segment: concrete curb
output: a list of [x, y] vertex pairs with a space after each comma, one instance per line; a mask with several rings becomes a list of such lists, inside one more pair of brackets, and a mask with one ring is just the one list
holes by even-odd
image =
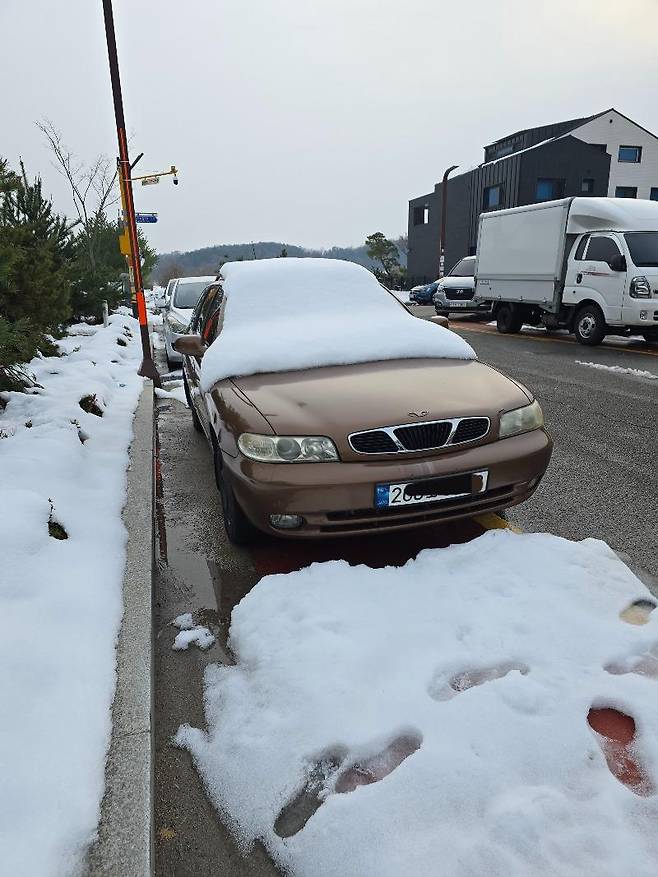
[[117, 684], [112, 711], [112, 734], [105, 772], [105, 794], [102, 802], [98, 838], [88, 855], [86, 874], [91, 877], [150, 877], [152, 870], [152, 820], [153, 804], [152, 733], [152, 635], [152, 581], [153, 573], [154, 407], [152, 382], [145, 381], [134, 419], [127, 487], [127, 499], [122, 519], [128, 532], [127, 554], [123, 585], [124, 613], [117, 644]]

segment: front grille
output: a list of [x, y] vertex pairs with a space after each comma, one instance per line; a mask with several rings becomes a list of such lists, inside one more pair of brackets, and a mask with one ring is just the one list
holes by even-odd
[[443, 288], [447, 300], [469, 300], [473, 298], [474, 290], [459, 288], [460, 289]]
[[353, 449], [361, 453], [371, 454], [384, 453], [396, 453], [398, 450], [398, 446], [390, 435], [382, 430], [374, 430], [352, 436], [351, 441]]
[[479, 439], [485, 436], [489, 429], [489, 422], [488, 418], [469, 418], [461, 420], [456, 429], [453, 438], [455, 444]]
[[405, 450], [412, 451], [442, 447], [447, 441], [452, 431], [452, 424], [449, 420], [440, 422], [423, 424], [401, 427], [394, 430], [395, 436], [403, 446]]
[[349, 436], [349, 443], [354, 450], [362, 454], [390, 454], [428, 450], [433, 450], [483, 439], [489, 433], [490, 421], [485, 417], [466, 417], [387, 427], [355, 433]]

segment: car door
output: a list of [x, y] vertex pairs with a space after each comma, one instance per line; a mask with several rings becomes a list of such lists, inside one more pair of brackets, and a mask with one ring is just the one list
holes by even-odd
[[591, 233], [582, 263], [580, 284], [576, 275], [576, 285], [587, 286], [592, 292], [591, 298], [601, 305], [607, 323], [621, 322], [623, 296], [627, 275], [626, 271], [613, 270], [610, 263], [623, 254], [614, 235], [607, 233]]
[[[211, 284], [203, 293], [195, 309], [190, 324], [190, 334], [198, 334], [206, 347], [210, 346], [216, 335], [218, 316], [223, 297], [223, 291], [220, 284]], [[200, 388], [201, 357], [185, 356], [185, 368], [188, 385], [193, 404], [205, 431], [209, 435], [209, 416], [206, 403]]]

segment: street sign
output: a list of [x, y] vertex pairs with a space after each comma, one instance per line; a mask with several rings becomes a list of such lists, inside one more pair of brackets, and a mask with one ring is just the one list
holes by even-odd
[[149, 185], [158, 184], [160, 180], [159, 176], [153, 176], [149, 177], [144, 177], [141, 182], [142, 186]]
[[135, 221], [138, 223], [157, 223], [157, 214], [153, 213], [135, 213]]

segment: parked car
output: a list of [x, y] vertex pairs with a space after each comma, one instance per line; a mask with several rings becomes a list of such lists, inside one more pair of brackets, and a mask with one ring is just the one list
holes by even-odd
[[190, 277], [176, 278], [169, 281], [166, 292], [166, 303], [164, 308], [163, 321], [166, 357], [168, 365], [182, 362], [182, 358], [174, 346], [176, 339], [188, 329], [190, 319], [201, 294], [211, 281], [215, 281], [215, 276], [204, 276], [200, 277]]
[[597, 345], [607, 334], [626, 335], [642, 334], [647, 342], [658, 341], [658, 203], [648, 200], [573, 197], [480, 215], [476, 269], [476, 298], [493, 304], [498, 330], [503, 333], [517, 333], [524, 323], [571, 330], [582, 345]]
[[470, 313], [488, 313], [492, 310], [490, 303], [474, 300], [475, 289], [474, 274], [475, 256], [468, 256], [461, 259], [444, 278], [438, 281], [438, 285], [433, 297], [436, 314], [446, 316], [451, 312]]
[[433, 301], [433, 296], [436, 291], [439, 282], [438, 280], [428, 284], [414, 287], [409, 293], [409, 301], [418, 305], [431, 305]]
[[[208, 287], [192, 315], [189, 332], [173, 342], [184, 360], [184, 385], [195, 429], [206, 434], [212, 453], [228, 538], [237, 544], [249, 541], [257, 531], [283, 536], [333, 537], [410, 528], [507, 508], [527, 499], [535, 490], [548, 466], [553, 443], [544, 429], [542, 410], [530, 391], [493, 368], [478, 361], [469, 345], [450, 330], [415, 317], [363, 267], [338, 260], [288, 258], [224, 264], [219, 279]], [[355, 296], [366, 306], [354, 311]], [[271, 301], [277, 301], [277, 313], [272, 317]]]

